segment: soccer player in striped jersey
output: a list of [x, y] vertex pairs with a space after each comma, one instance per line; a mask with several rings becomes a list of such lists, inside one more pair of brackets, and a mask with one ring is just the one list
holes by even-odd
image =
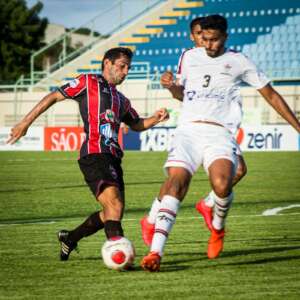
[[207, 174], [214, 193], [215, 204], [212, 223], [211, 235], [208, 242], [207, 253], [208, 258], [213, 259], [219, 256], [223, 250], [225, 233], [225, 223], [233, 198], [232, 186], [236, 165], [236, 145], [229, 127], [230, 103], [240, 97], [240, 86], [242, 82], [247, 83], [258, 90], [265, 100], [291, 125], [300, 133], [300, 123], [283, 98], [273, 89], [268, 78], [244, 55], [225, 48], [225, 43], [227, 39], [227, 20], [219, 15], [206, 16], [201, 24], [204, 47], [190, 49], [186, 51], [182, 59], [182, 70], [179, 85], [175, 84], [173, 78], [162, 83], [164, 87], [184, 98], [179, 119], [167, 160], [164, 166], [169, 175], [163, 184], [159, 194], [161, 202], [155, 222], [155, 229], [149, 253], [141, 261], [142, 268], [151, 272], [159, 270], [165, 245], [174, 223], [181, 203], [186, 195], [192, 177], [199, 167], [203, 166]]
[[128, 74], [133, 54], [129, 48], [118, 47], [110, 49], [105, 53], [102, 64], [102, 75], [89, 74], [81, 75], [74, 80], [62, 86], [55, 91], [47, 95], [26, 115], [22, 121], [12, 128], [10, 136], [7, 142], [12, 144], [25, 135], [29, 127], [37, 117], [54, 104], [69, 98], [78, 102], [81, 116], [83, 121], [86, 138], [81, 147], [78, 163], [87, 184], [97, 200], [102, 206], [104, 210], [94, 212], [80, 225], [72, 230], [61, 230], [58, 234], [58, 238], [61, 244], [60, 259], [65, 261], [76, 247], [79, 240], [92, 234], [103, 228], [108, 239], [124, 235], [121, 223], [124, 209], [124, 199], [125, 201], [123, 174], [121, 163], [123, 152], [118, 142], [119, 123], [123, 122], [135, 131], [144, 131], [169, 118], [166, 108], [158, 109], [151, 117], [141, 118], [132, 106], [129, 100], [115, 88], [122, 83]]

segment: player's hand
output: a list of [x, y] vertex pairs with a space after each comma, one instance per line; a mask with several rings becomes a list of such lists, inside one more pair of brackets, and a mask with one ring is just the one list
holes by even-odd
[[169, 119], [169, 113], [167, 109], [165, 108], [161, 108], [154, 113], [154, 117], [157, 119], [158, 123], [161, 122], [165, 121]]
[[27, 131], [29, 126], [26, 124], [22, 122], [19, 123], [11, 129], [10, 135], [9, 139], [5, 142], [8, 144], [13, 144], [17, 141], [23, 136], [26, 135]]
[[167, 71], [163, 73], [160, 79], [160, 81], [161, 85], [165, 88], [170, 88], [173, 84], [174, 86], [174, 80], [173, 73], [169, 71]]

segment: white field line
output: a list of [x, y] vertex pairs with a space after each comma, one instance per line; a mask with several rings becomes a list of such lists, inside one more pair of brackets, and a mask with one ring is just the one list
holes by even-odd
[[297, 205], [291, 205], [283, 207], [279, 207], [265, 210], [262, 214], [264, 216], [270, 216], [278, 214], [279, 212], [285, 210], [293, 208], [300, 207], [300, 204], [295, 204]]
[[[43, 220], [36, 222], [33, 218], [32, 220], [28, 219], [30, 220], [21, 220], [17, 222], [19, 223], [14, 223], [0, 224], [0, 227], [22, 225], [22, 226], [27, 225], [41, 225], [45, 224], [45, 225], [49, 224], [53, 224], [59, 222], [66, 221], [65, 219], [55, 220], [48, 219], [44, 221]], [[228, 218], [246, 218], [244, 217], [251, 218], [262, 217], [283, 216], [293, 216], [300, 215], [300, 211], [299, 213], [280, 214], [268, 215], [258, 214], [260, 215], [236, 215], [228, 216]], [[176, 218], [178, 220], [186, 220], [199, 219], [199, 217], [197, 216], [192, 216], [188, 217], [185, 216]], [[124, 218], [123, 221], [128, 222], [138, 222], [139, 220], [140, 219], [132, 218]], [[73, 218], [76, 219], [78, 218]]]

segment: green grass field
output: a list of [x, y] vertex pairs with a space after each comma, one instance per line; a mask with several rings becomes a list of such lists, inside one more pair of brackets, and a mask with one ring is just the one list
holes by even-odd
[[[100, 257], [100, 250], [104, 240], [103, 231], [83, 240], [79, 244], [80, 253], [72, 253], [69, 262], [58, 261], [59, 246], [56, 236], [57, 230], [73, 228], [99, 207], [84, 182], [76, 161], [78, 153], [6, 152], [0, 152], [0, 299], [184, 299], [300, 299], [300, 152], [264, 153], [244, 153], [248, 168], [248, 175], [235, 189], [235, 200], [228, 219], [224, 253], [217, 260], [208, 260], [205, 253], [209, 234], [194, 208], [194, 202], [209, 191], [206, 175], [200, 170], [194, 178], [190, 190], [182, 206], [166, 248], [160, 273], [148, 273], [141, 270], [139, 262], [148, 249], [143, 245], [140, 235], [139, 219], [146, 213], [164, 178], [162, 166], [167, 153], [126, 152], [123, 165], [126, 185], [126, 209], [123, 225], [126, 236], [134, 242], [137, 253], [135, 271], [121, 272], [107, 270]], [[289, 207], [272, 216], [261, 216], [266, 209]]]

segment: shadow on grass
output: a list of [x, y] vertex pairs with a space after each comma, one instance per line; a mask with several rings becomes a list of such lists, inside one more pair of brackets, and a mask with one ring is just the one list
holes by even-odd
[[224, 251], [222, 254], [222, 258], [232, 257], [237, 256], [242, 256], [254, 254], [272, 253], [285, 252], [283, 251], [295, 250], [300, 249], [300, 245], [298, 246], [291, 246], [279, 247], [275, 247], [261, 248], [244, 250], [232, 251]]
[[281, 237], [277, 237], [271, 238], [273, 237], [267, 238], [255, 238], [254, 240], [252, 239], [232, 239], [231, 238], [230, 243], [239, 242], [237, 243], [248, 241], [252, 241], [257, 242], [259, 241], [270, 242], [274, 244], [275, 242], [279, 243], [296, 242], [300, 242], [300, 237], [293, 237], [283, 236]]
[[[162, 271], [176, 271], [176, 267], [177, 268], [184, 270], [192, 267], [193, 262], [213, 262], [215, 265], [209, 265], [201, 266], [201, 268], [206, 268], [228, 266], [242, 265], [261, 264], [299, 259], [300, 259], [300, 255], [295, 255], [279, 257], [268, 257], [257, 259], [251, 259], [249, 258], [246, 262], [244, 258], [242, 262], [234, 262], [224, 263], [223, 258], [238, 257], [238, 256], [243, 257], [248, 255], [259, 254], [266, 254], [273, 253], [273, 254], [287, 251], [300, 249], [300, 246], [289, 246], [285, 247], [277, 247], [254, 249], [235, 251], [227, 251], [223, 252], [219, 259], [209, 260], [204, 252], [180, 252], [167, 255], [170, 257], [182, 256], [185, 258], [179, 259], [173, 259], [170, 261], [164, 261], [162, 265]], [[181, 266], [186, 263], [192, 266]]]
[[[300, 246], [291, 246], [289, 247], [275, 247], [271, 248], [257, 249], [242, 251], [228, 252], [224, 252], [220, 258], [213, 260], [209, 260], [206, 256], [206, 254], [201, 255], [200, 253], [179, 253], [184, 256], [187, 254], [188, 258], [182, 259], [177, 259], [170, 261], [163, 262], [161, 272], [169, 272], [181, 270], [185, 270], [195, 266], [192, 262], [212, 262], [215, 264], [203, 265], [199, 266], [199, 268], [211, 268], [228, 266], [249, 265], [257, 265], [271, 263], [281, 262], [295, 260], [300, 260], [300, 255], [295, 255], [276, 257], [268, 257], [257, 259], [250, 259], [246, 260], [244, 259], [240, 262], [232, 262], [224, 263], [221, 258], [226, 258], [236, 256], [243, 256], [247, 255], [252, 254], [276, 253], [285, 251], [292, 250], [300, 249]], [[185, 263], [190, 264], [190, 266], [184, 265]], [[174, 256], [172, 253], [170, 256]]]
[[[205, 253], [197, 252], [182, 252], [167, 254], [166, 257], [167, 261], [162, 261], [161, 269], [159, 273], [176, 272], [181, 271], [185, 271], [191, 268], [212, 268], [228, 266], [249, 265], [255, 265], [280, 262], [300, 259], [300, 255], [296, 255], [276, 257], [266, 257], [257, 259], [253, 258], [243, 259], [243, 261], [237, 262], [227, 262], [223, 260], [232, 257], [241, 257], [254, 254], [259, 254], [261, 255], [271, 253], [277, 253], [291, 250], [295, 250], [300, 249], [300, 246], [291, 246], [287, 247], [277, 247], [254, 249], [235, 251], [228, 251], [223, 252], [220, 258], [212, 260], [208, 259]], [[139, 265], [143, 255], [136, 256], [135, 267], [129, 272], [145, 272]], [[92, 261], [98, 261], [102, 258], [98, 256], [91, 256], [82, 258], [76, 257], [75, 260], [79, 261], [83, 260]], [[197, 267], [193, 262], [202, 262], [202, 264]], [[182, 258], [175, 258], [178, 256], [182, 256]]]
[[0, 190], [0, 193], [5, 193], [22, 192], [26, 192], [39, 191], [48, 190], [65, 189], [84, 188], [88, 187], [84, 184], [80, 184], [82, 185], [70, 185], [54, 186], [50, 186], [31, 188], [10, 189], [4, 190]]
[[[87, 188], [89, 187], [85, 184], [82, 184], [78, 185], [65, 185], [47, 186], [41, 187], [25, 188], [21, 188], [0, 190], [0, 193], [4, 193], [21, 192], [42, 191], [45, 190], [51, 190], [66, 189], [83, 188]], [[163, 183], [161, 182], [163, 181], [149, 181], [147, 182], [137, 182], [127, 183], [126, 186], [146, 185], [159, 184]]]
[[[190, 266], [184, 265], [180, 265], [183, 263], [188, 263], [194, 261], [198, 261], [205, 258], [199, 258], [199, 253], [179, 253], [175, 255], [189, 255], [194, 256], [194, 258], [190, 258], [186, 260], [182, 259], [178, 260], [167, 261], [162, 263], [162, 268], [159, 273], [166, 272], [171, 272], [184, 271], [190, 268]], [[141, 267], [140, 265], [143, 255], [137, 255], [135, 260], [135, 264], [133, 269], [128, 271], [142, 272], [140, 271], [145, 272]], [[90, 256], [92, 257], [78, 258], [76, 259], [78, 260], [97, 261], [101, 260], [101, 257], [97, 256]], [[171, 254], [167, 256], [170, 257], [174, 256], [174, 254]]]
[[[64, 185], [48, 186], [40, 187], [24, 188], [8, 189], [0, 190], [0, 193], [22, 192], [49, 190], [77, 188], [88, 188], [88, 186], [84, 184], [79, 184], [81, 185]], [[146, 185], [161, 184], [164, 182], [160, 180], [161, 181], [148, 181], [130, 182], [126, 183], [125, 187], [128, 186]], [[197, 182], [203, 181], [207, 181], [207, 179], [196, 179], [198, 180], [193, 180]]]

